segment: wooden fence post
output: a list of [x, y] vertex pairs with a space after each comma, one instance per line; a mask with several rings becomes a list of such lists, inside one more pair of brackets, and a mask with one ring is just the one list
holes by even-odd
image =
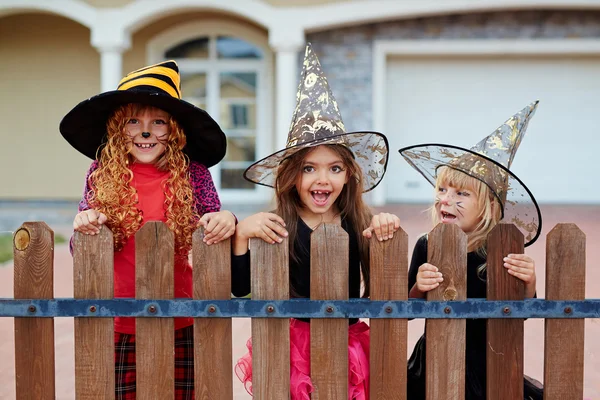
[[[389, 400], [393, 399], [400, 400], [406, 399], [406, 388], [407, 369], [403, 360], [407, 360], [407, 319], [370, 319], [370, 398], [374, 399]], [[408, 260], [408, 237], [405, 231], [401, 229], [394, 234], [394, 238], [380, 243], [374, 236], [370, 243], [370, 300], [407, 300], [408, 293], [407, 282]]]
[[[584, 377], [584, 337], [585, 319], [545, 319], [544, 399], [550, 400], [554, 399], [558, 400], [583, 399]], [[584, 233], [574, 224], [557, 224], [547, 236], [546, 243], [546, 300], [585, 300], [585, 276], [586, 238]]]
[[[17, 317], [14, 321], [15, 343], [15, 364], [16, 396], [17, 400], [55, 400], [55, 363], [54, 318], [39, 318]], [[45, 222], [25, 222], [15, 233], [13, 238], [14, 252], [14, 299], [53, 299], [53, 281], [54, 233]], [[31, 307], [30, 312], [36, 312]]]
[[[233, 399], [232, 362], [232, 318], [194, 318], [194, 347], [195, 395], [196, 399], [210, 399], [229, 400]], [[210, 246], [203, 242], [204, 235], [203, 228], [199, 228], [193, 235], [193, 248], [192, 252], [194, 285], [194, 299], [205, 300], [231, 300], [231, 244], [229, 239]]]
[[[445, 399], [463, 400], [465, 395], [465, 361], [466, 321], [462, 319], [426, 319], [426, 399], [430, 400]], [[467, 256], [467, 236], [459, 227], [453, 224], [438, 224], [428, 235], [428, 263], [436, 266], [443, 275], [444, 281], [436, 288], [426, 293], [428, 301], [466, 300]]]
[[[114, 341], [114, 318], [85, 318], [74, 318], [75, 374], [76, 399], [114, 399], [115, 394]], [[112, 299], [114, 295], [114, 252], [113, 235], [109, 228], [104, 226], [96, 237], [76, 232], [73, 239], [74, 299]]]
[[[158, 399], [174, 399], [174, 318], [144, 318], [136, 318], [136, 350], [137, 398], [145, 400]], [[149, 221], [135, 234], [136, 248], [136, 299], [174, 299], [174, 235], [163, 222]]]
[[[348, 398], [348, 319], [312, 319], [310, 324], [311, 378], [314, 388], [311, 399], [316, 400], [335, 400]], [[348, 235], [341, 226], [334, 224], [321, 224], [311, 235], [311, 249], [310, 298], [314, 300], [349, 300], [349, 273], [348, 269], [349, 251], [349, 240]]]
[[[253, 352], [252, 357], [252, 379], [253, 395], [255, 399], [276, 400], [289, 399], [290, 375], [290, 330], [289, 319], [283, 318], [253, 318], [251, 323]], [[250, 242], [251, 274], [251, 298], [257, 300], [289, 300], [289, 256], [288, 239], [284, 238], [282, 243], [273, 245], [265, 242], [261, 239], [253, 238]]]
[[[523, 398], [524, 392], [523, 380], [524, 374], [523, 366], [524, 342], [524, 319], [488, 319], [487, 324], [487, 400], [501, 400]], [[523, 281], [509, 274], [504, 266], [503, 258], [510, 254], [524, 254], [524, 236], [513, 224], [497, 224], [488, 235], [487, 256], [487, 300], [523, 300], [525, 294]]]

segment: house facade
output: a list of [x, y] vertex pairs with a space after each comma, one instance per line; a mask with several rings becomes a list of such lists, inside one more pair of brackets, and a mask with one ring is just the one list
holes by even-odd
[[228, 152], [223, 162], [210, 169], [224, 203], [263, 203], [272, 199], [272, 190], [245, 182], [241, 172], [254, 161], [284, 147], [294, 104], [305, 42], [311, 42], [320, 59], [349, 131], [378, 131], [387, 134], [390, 145], [388, 172], [381, 185], [367, 196], [372, 204], [430, 201], [432, 188], [399, 157], [398, 148], [419, 143], [449, 143], [470, 148], [530, 101], [541, 100], [512, 168], [542, 203], [600, 203], [600, 186], [595, 184], [600, 169], [594, 161], [600, 144], [600, 0], [565, 0], [353, 0], [0, 0], [0, 163], [1, 179], [0, 200], [29, 199], [79, 199], [90, 161], [70, 147], [61, 137], [57, 127], [61, 119], [76, 103], [101, 91], [113, 90], [126, 72], [167, 59], [176, 59], [181, 69], [183, 98], [208, 111], [221, 125], [228, 136]]

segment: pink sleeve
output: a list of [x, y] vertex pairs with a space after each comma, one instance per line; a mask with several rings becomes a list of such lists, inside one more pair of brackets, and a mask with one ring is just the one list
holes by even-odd
[[92, 162], [92, 163], [86, 175], [84, 189], [83, 193], [82, 198], [79, 203], [78, 212], [90, 209], [88, 202], [88, 199], [91, 189], [89, 185], [89, 178], [92, 172], [94, 172], [98, 167], [98, 161], [96, 160]]
[[[91, 189], [89, 185], [89, 178], [92, 172], [98, 168], [98, 161], [96, 160], [92, 162], [92, 163], [86, 175], [83, 194], [81, 199], [78, 205], [78, 212], [84, 211], [90, 209], [88, 202], [88, 200]], [[73, 236], [71, 236], [69, 246], [71, 254], [73, 254]]]
[[190, 179], [194, 193], [197, 211], [201, 217], [205, 213], [217, 212], [221, 210], [221, 205], [218, 194], [209, 170], [204, 165], [191, 160], [189, 169], [190, 173]]

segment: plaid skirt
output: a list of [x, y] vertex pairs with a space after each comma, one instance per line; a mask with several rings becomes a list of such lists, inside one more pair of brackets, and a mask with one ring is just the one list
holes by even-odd
[[[135, 335], [126, 334], [115, 332], [114, 336], [115, 350], [115, 400], [136, 400], [136, 368], [135, 345]], [[194, 400], [194, 360], [193, 337], [193, 326], [189, 326], [175, 331], [175, 400]]]

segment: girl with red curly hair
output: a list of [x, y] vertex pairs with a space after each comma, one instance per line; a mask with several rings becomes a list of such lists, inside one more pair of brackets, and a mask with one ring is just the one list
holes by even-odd
[[[192, 298], [192, 271], [188, 258], [192, 243], [192, 234], [201, 225], [205, 230], [205, 243], [212, 244], [227, 239], [235, 232], [236, 217], [230, 211], [220, 211], [220, 202], [208, 168], [221, 160], [225, 154], [227, 139], [218, 124], [204, 111], [181, 99], [179, 70], [174, 60], [133, 71], [123, 79], [116, 90], [100, 94], [82, 102], [66, 115], [60, 126], [61, 133], [68, 142], [79, 151], [94, 160], [86, 176], [84, 195], [73, 223], [74, 230], [85, 234], [96, 235], [104, 224], [114, 233], [114, 298], [135, 298], [135, 233], [148, 221], [163, 221], [174, 234], [175, 268], [175, 298]], [[115, 317], [115, 365], [116, 399], [136, 399], [135, 346], [135, 319]], [[175, 387], [176, 399], [194, 399], [193, 340], [193, 318], [175, 318]]]

